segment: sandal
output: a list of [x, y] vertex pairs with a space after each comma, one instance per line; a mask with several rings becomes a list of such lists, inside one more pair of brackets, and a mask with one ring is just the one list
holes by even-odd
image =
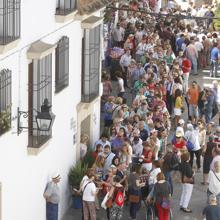
[[183, 208], [182, 211], [188, 213], [192, 213], [192, 210], [187, 208]]

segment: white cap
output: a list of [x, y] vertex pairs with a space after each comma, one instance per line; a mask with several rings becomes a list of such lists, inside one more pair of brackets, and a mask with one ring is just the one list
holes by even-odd
[[191, 131], [193, 130], [193, 126], [190, 122], [188, 125], [187, 123], [187, 129]]

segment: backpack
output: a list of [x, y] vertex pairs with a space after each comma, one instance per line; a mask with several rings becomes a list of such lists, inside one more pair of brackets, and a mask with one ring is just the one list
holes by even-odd
[[176, 170], [178, 167], [180, 162], [178, 157], [176, 153], [172, 153], [171, 157], [169, 158], [167, 158], [166, 162], [165, 162], [168, 166], [170, 170]]
[[124, 203], [124, 196], [122, 191], [120, 190], [118, 190], [114, 201], [117, 205], [121, 207]]

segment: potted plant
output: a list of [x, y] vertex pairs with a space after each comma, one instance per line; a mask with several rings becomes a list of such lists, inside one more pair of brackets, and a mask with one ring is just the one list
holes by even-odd
[[71, 167], [68, 177], [71, 190], [72, 193], [73, 207], [76, 209], [82, 208], [82, 202], [81, 195], [78, 194], [75, 189], [79, 189], [80, 187], [80, 183], [82, 179], [86, 172], [88, 165], [82, 162], [83, 161], [78, 161], [75, 165]]

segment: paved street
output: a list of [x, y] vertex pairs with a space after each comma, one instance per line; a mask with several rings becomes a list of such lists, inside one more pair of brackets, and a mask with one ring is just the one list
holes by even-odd
[[[181, 193], [181, 184], [179, 183], [174, 183], [174, 192], [172, 206], [174, 220], [201, 220], [202, 218], [202, 214], [201, 214], [203, 209], [206, 204], [206, 194], [207, 186], [204, 186], [199, 183], [202, 182], [202, 172], [200, 173], [196, 173], [196, 182], [194, 186], [193, 192], [189, 207], [193, 210], [193, 214], [186, 214], [179, 210], [179, 201]], [[212, 80], [213, 79], [209, 79], [209, 72], [208, 70], [204, 70], [200, 72], [198, 76], [190, 76], [190, 81], [195, 80], [202, 88], [203, 86], [204, 85], [211, 84]], [[81, 219], [81, 210], [75, 210], [71, 208], [67, 213], [63, 220], [76, 220]], [[97, 216], [97, 220], [103, 220], [107, 219], [106, 216], [105, 210], [102, 209], [98, 212]], [[145, 218], [145, 207], [143, 203], [141, 210], [138, 215], [137, 220], [144, 220]], [[125, 220], [129, 218], [129, 208], [125, 206], [123, 220]]]

